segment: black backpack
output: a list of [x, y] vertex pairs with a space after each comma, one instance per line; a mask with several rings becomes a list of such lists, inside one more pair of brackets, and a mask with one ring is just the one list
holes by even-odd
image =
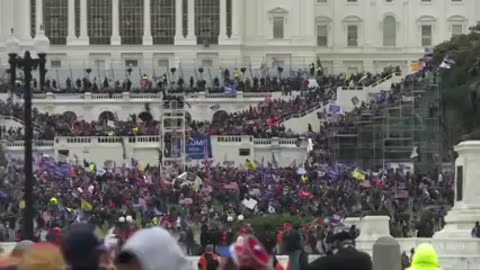
[[213, 258], [214, 257], [210, 254], [205, 254], [205, 258], [207, 263], [207, 265], [206, 269], [209, 270], [216, 270], [218, 268], [219, 264], [219, 262]]

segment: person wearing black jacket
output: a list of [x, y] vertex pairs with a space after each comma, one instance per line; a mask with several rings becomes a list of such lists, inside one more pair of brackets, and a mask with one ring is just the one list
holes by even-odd
[[369, 255], [356, 249], [354, 243], [354, 238], [351, 234], [349, 228], [342, 226], [338, 226], [332, 236], [333, 240], [333, 246], [332, 255], [323, 256], [308, 265], [307, 270], [328, 270], [332, 269], [339, 270], [372, 270], [373, 268], [371, 259]]
[[284, 249], [289, 258], [290, 266], [290, 270], [305, 270], [308, 264], [308, 256], [301, 246], [303, 246], [302, 242], [302, 236], [300, 235], [298, 226], [294, 229], [290, 227], [291, 225], [285, 230], [283, 240], [284, 238]]

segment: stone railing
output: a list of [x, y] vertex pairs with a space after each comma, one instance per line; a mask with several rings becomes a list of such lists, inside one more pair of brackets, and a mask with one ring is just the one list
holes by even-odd
[[[299, 139], [297, 138], [282, 138], [274, 137], [272, 138], [255, 138], [253, 139], [253, 143], [256, 145], [276, 145], [274, 144], [281, 145], [296, 145], [299, 141]], [[300, 141], [302, 140], [301, 138]]]
[[33, 100], [76, 100], [80, 99], [89, 100], [128, 100], [147, 99], [162, 100], [162, 93], [132, 93], [128, 92], [118, 93], [94, 93], [88, 92], [79, 94], [75, 93], [70, 94], [64, 93], [56, 93], [49, 92], [45, 93], [33, 94]]
[[[93, 93], [89, 92], [83, 93], [56, 93], [48, 92], [46, 93], [37, 93], [32, 96], [33, 100], [76, 100], [80, 99], [87, 100], [135, 100], [139, 99], [141, 100], [145, 99], [162, 100], [162, 93], [133, 93], [129, 92], [117, 93]], [[233, 95], [222, 93], [211, 93], [200, 92], [196, 93], [186, 93], [184, 97], [188, 100], [207, 99], [235, 100], [242, 99], [263, 99], [278, 98], [281, 96], [281, 92], [239, 92], [235, 95]]]
[[399, 72], [394, 72], [381, 79], [376, 81], [369, 85], [366, 86], [371, 87], [375, 87], [382, 83], [391, 79], [394, 77], [400, 77], [401, 75], [401, 73]]
[[[32, 143], [33, 147], [36, 148], [49, 148], [53, 149], [54, 145], [54, 141], [38, 140], [34, 140]], [[2, 140], [4, 141], [0, 141], [5, 144], [7, 148], [23, 148], [24, 146], [24, 141], [10, 141]]]
[[156, 135], [149, 136], [124, 136], [126, 137], [120, 136], [107, 136], [85, 137], [55, 137], [55, 143], [67, 144], [109, 144], [126, 142], [135, 144], [140, 143], [156, 143], [160, 142], [160, 136]]
[[347, 86], [344, 86], [340, 89], [345, 90], [362, 90], [365, 88], [374, 88], [383, 83], [394, 78], [395, 77], [400, 77], [401, 75], [402, 74], [398, 72], [394, 72], [368, 85], [362, 86], [356, 86], [352, 88], [351, 88]]
[[286, 121], [293, 118], [300, 118], [310, 113], [314, 112], [319, 109], [328, 104], [328, 101], [325, 101], [320, 104], [318, 104], [312, 107], [302, 111], [298, 113], [291, 114], [287, 116], [284, 117], [275, 123], [275, 125], [277, 125], [281, 124]]
[[[110, 136], [88, 137], [83, 137], [80, 136], [76, 137], [56, 137], [55, 140], [33, 140], [33, 146], [39, 148], [43, 147], [46, 148], [53, 148], [55, 143], [70, 144], [105, 144], [120, 143], [124, 140], [130, 143], [140, 144], [145, 143], [160, 143], [160, 136], [144, 136], [128, 137]], [[20, 140], [14, 141], [8, 141], [4, 140], [0, 142], [6, 144], [7, 148], [14, 147], [20, 148], [24, 147], [24, 141]]]
[[186, 94], [186, 99], [188, 100], [207, 99], [220, 99], [225, 100], [248, 99], [267, 99], [274, 98], [280, 94], [282, 93], [278, 92], [273, 93], [269, 92], [237, 92], [236, 95], [227, 94], [223, 93], [212, 93], [198, 92], [200, 93]]
[[[13, 116], [4, 116], [0, 115], [0, 123], [4, 121], [12, 121], [17, 123], [23, 126], [25, 125], [23, 120]], [[34, 123], [34, 129], [33, 127], [34, 132], [40, 132], [40, 129]]]

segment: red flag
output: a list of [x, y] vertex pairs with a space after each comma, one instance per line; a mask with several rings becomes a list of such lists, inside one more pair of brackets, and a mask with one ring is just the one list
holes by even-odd
[[314, 195], [310, 192], [303, 188], [301, 188], [298, 193], [300, 197], [305, 197], [310, 199], [314, 197]]

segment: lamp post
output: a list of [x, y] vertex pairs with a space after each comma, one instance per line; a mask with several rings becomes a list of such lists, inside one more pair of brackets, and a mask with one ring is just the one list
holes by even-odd
[[25, 204], [23, 224], [24, 234], [25, 239], [33, 240], [34, 226], [34, 208], [33, 187], [34, 183], [33, 174], [33, 160], [32, 145], [33, 133], [32, 110], [32, 92], [30, 87], [32, 79], [32, 72], [38, 68], [40, 75], [40, 88], [43, 89], [45, 80], [46, 68], [45, 70], [46, 57], [50, 44], [49, 40], [44, 34], [41, 26], [39, 31], [34, 39], [34, 48], [37, 52], [38, 58], [32, 58], [29, 51], [25, 51], [23, 58], [19, 56], [20, 48], [18, 40], [15, 37], [12, 28], [11, 34], [7, 40], [6, 47], [8, 51], [12, 85], [15, 86], [16, 74], [16, 68], [22, 69], [24, 73], [24, 111], [25, 117], [24, 156], [24, 171], [25, 177], [24, 198]]

